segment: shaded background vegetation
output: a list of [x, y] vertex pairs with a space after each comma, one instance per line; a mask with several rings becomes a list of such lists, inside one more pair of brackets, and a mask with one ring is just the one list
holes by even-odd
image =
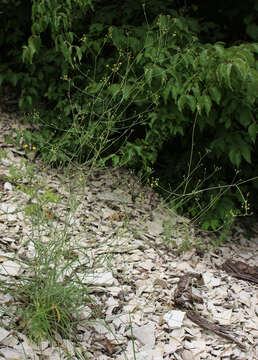
[[257, 64], [258, 40], [257, 2], [252, 0], [242, 1], [144, 1], [66, 0], [42, 1], [0, 0], [0, 7], [0, 90], [3, 94], [7, 92], [17, 98], [20, 110], [26, 113], [23, 121], [34, 121], [41, 130], [32, 132], [27, 131], [22, 134], [26, 142], [38, 147], [40, 156], [56, 165], [70, 161], [90, 161], [96, 149], [100, 151], [97, 161], [99, 165], [125, 165], [133, 168], [146, 179], [152, 174], [159, 179], [163, 195], [170, 193], [168, 200], [178, 210], [200, 221], [204, 229], [217, 229], [224, 223], [233, 220], [234, 214], [249, 213], [249, 203], [254, 213], [258, 207], [258, 171], [256, 135], [258, 131], [257, 116], [258, 72]]

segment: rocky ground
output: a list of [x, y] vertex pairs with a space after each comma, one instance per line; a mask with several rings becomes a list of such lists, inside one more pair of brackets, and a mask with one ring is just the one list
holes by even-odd
[[[11, 295], [0, 290], [0, 359], [116, 359], [159, 360], [164, 359], [197, 360], [202, 359], [245, 360], [258, 359], [257, 300], [257, 254], [258, 243], [257, 228], [251, 239], [247, 239], [242, 228], [237, 226], [224, 245], [217, 248], [208, 247], [209, 241], [204, 234], [196, 230], [186, 218], [178, 216], [166, 207], [152, 188], [142, 186], [133, 174], [124, 169], [111, 171], [97, 170], [87, 176], [87, 167], [68, 171], [47, 168], [37, 159], [32, 158], [25, 147], [7, 144], [4, 137], [14, 129], [22, 126], [17, 115], [0, 113], [0, 281], [12, 284], [30, 271], [21, 259], [34, 259], [36, 250], [32, 238], [36, 236], [44, 243], [48, 243], [53, 233], [65, 233], [81, 265], [76, 272], [82, 281], [92, 286], [91, 295], [101, 308], [101, 314], [93, 319], [91, 306], [83, 306], [81, 310], [82, 318], [78, 327], [77, 342], [56, 335], [52, 343], [44, 340], [38, 345], [32, 343], [23, 329], [10, 328], [10, 324], [17, 315], [17, 303]], [[42, 224], [35, 223], [33, 196], [25, 189], [36, 183], [40, 185], [40, 199], [45, 199], [40, 208]], [[181, 246], [189, 247], [187, 252], [178, 254], [177, 249]], [[52, 201], [52, 194], [59, 201]], [[227, 266], [221, 266], [228, 260]], [[246, 269], [243, 264], [251, 266]]]

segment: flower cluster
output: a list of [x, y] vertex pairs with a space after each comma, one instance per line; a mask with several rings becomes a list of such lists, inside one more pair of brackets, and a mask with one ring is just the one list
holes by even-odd
[[31, 146], [28, 144], [24, 144], [24, 148], [27, 149], [35, 151], [36, 150], [36, 146]]
[[122, 64], [122, 62], [118, 62], [120, 63], [114, 63], [112, 67], [111, 68], [109, 64], [106, 65], [107, 68], [109, 68], [114, 72], [115, 72], [119, 71]]

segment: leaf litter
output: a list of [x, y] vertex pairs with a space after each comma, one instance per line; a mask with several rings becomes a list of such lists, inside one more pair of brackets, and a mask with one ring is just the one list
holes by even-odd
[[[95, 170], [84, 185], [78, 180], [82, 173], [71, 176], [55, 169], [43, 169], [43, 164], [35, 159], [36, 176], [42, 187], [41, 194], [47, 193], [46, 187], [60, 197], [61, 201], [46, 203], [46, 221], [39, 226], [33, 228], [30, 216], [24, 214], [26, 203], [30, 210], [33, 198], [21, 190], [17, 190], [10, 172], [10, 165], [19, 166], [27, 156], [23, 149], [5, 143], [4, 137], [20, 126], [19, 115], [0, 113], [0, 147], [6, 154], [0, 158], [0, 280], [13, 285], [18, 277], [29, 276], [29, 263], [34, 261], [35, 245], [30, 239], [37, 235], [42, 243], [48, 243], [53, 229], [60, 234], [68, 224], [70, 230], [66, 235], [71, 248], [68, 258], [72, 256], [79, 260], [63, 273], [63, 277], [72, 279], [75, 275], [81, 281], [89, 284], [89, 290], [101, 309], [92, 303], [82, 304], [79, 310], [80, 320], [77, 326], [77, 343], [56, 334], [53, 344], [44, 339], [38, 344], [32, 343], [22, 330], [10, 329], [9, 325], [16, 315], [16, 309], [11, 295], [0, 289], [0, 359], [118, 359], [157, 360], [161, 359], [192, 360], [206, 359], [245, 360], [258, 358], [258, 341], [257, 318], [258, 314], [257, 291], [257, 256], [258, 238], [246, 239], [241, 227], [237, 226], [229, 241], [218, 249], [201, 252], [194, 247], [197, 237], [205, 243], [205, 236], [192, 227], [188, 219], [178, 216], [164, 206], [158, 196], [151, 188], [141, 185], [135, 176], [124, 168], [111, 171]], [[190, 250], [181, 255], [176, 251], [186, 237], [194, 245]], [[26, 173], [20, 183], [27, 184]], [[73, 203], [69, 199], [71, 191], [73, 195]], [[165, 225], [170, 225], [170, 233]], [[99, 311], [97, 318], [92, 316]]]

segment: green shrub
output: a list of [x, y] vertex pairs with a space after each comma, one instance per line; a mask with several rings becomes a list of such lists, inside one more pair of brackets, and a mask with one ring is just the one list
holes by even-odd
[[[122, 164], [138, 169], [140, 174], [149, 175], [165, 152], [167, 159], [167, 179], [177, 187], [180, 183], [178, 196], [185, 198], [178, 207], [194, 216], [200, 213], [204, 203], [218, 204], [215, 211], [210, 209], [201, 218], [205, 228], [217, 228], [226, 215], [237, 206], [236, 201], [243, 202], [243, 197], [235, 186], [224, 188], [235, 176], [235, 168], [245, 167], [247, 175], [241, 181], [235, 178], [234, 186], [242, 184], [257, 174], [257, 160], [251, 156], [256, 152], [258, 71], [257, 66], [258, 43], [244, 43], [228, 46], [224, 42], [202, 43], [199, 39], [199, 33], [208, 31], [210, 25], [187, 15], [195, 8], [180, 8], [176, 11], [167, 8], [168, 15], [158, 15], [164, 4], [158, 1], [150, 1], [147, 5], [152, 8], [149, 21], [145, 7], [141, 13], [139, 5], [132, 1], [126, 4], [126, 10], [119, 21], [114, 15], [120, 10], [116, 5], [79, 0], [71, 2], [41, 0], [32, 2], [31, 19], [26, 15], [26, 31], [14, 32], [15, 55], [22, 59], [16, 76], [6, 70], [6, 64], [1, 65], [3, 70], [1, 82], [12, 83], [11, 77], [15, 76], [15, 83], [21, 88], [20, 108], [31, 112], [36, 105], [39, 111], [24, 118], [39, 125], [41, 129], [32, 133], [27, 131], [23, 135], [24, 141], [37, 147], [45, 160], [64, 163], [74, 159], [82, 161], [94, 159], [101, 165], [111, 164], [115, 165]], [[8, 38], [5, 44], [10, 57], [12, 40]], [[11, 8], [15, 15], [15, 7], [22, 6], [20, 1], [14, 1]], [[14, 23], [8, 16], [7, 21], [9, 32]], [[202, 187], [213, 188], [208, 192], [199, 192]], [[195, 199], [191, 205], [184, 200]], [[204, 164], [201, 171], [200, 158]], [[225, 200], [218, 202], [222, 195]], [[145, 26], [141, 22], [145, 16]], [[182, 181], [183, 173], [187, 178]], [[219, 173], [217, 167], [223, 168]]]

